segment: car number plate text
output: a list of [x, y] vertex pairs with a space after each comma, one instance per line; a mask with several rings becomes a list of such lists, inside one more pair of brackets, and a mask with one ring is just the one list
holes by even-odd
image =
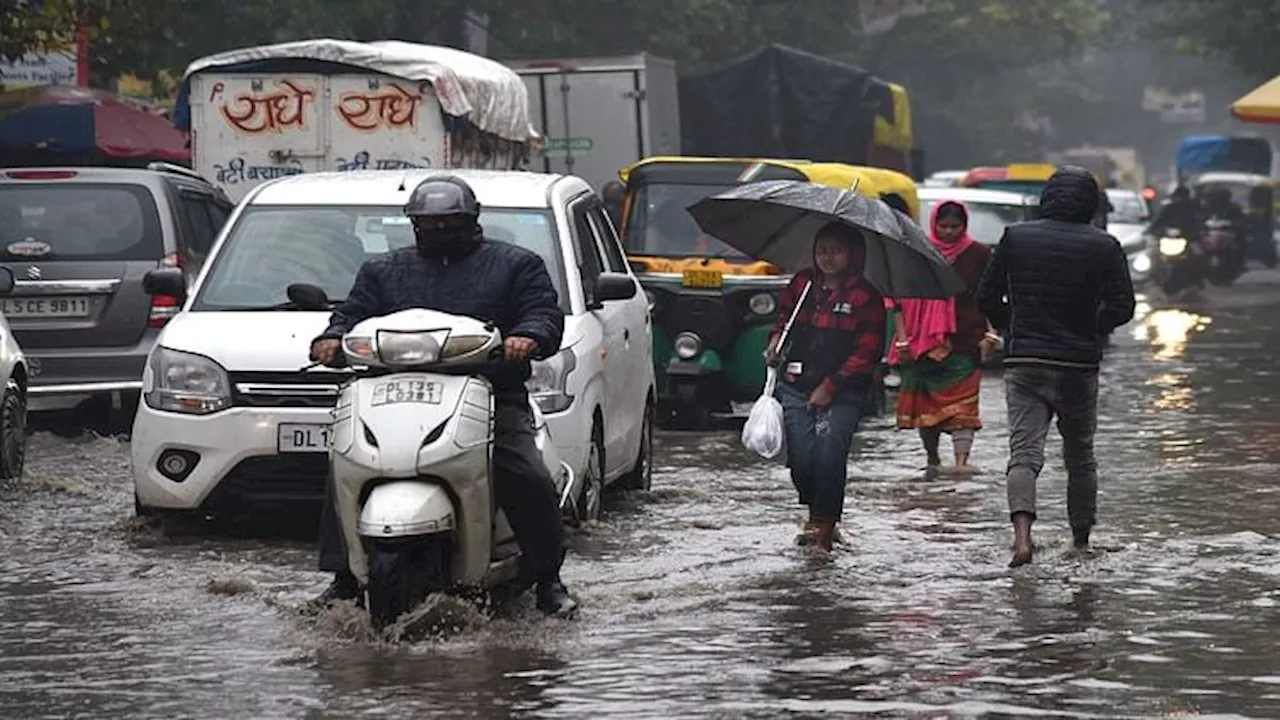
[[333, 429], [328, 424], [310, 423], [281, 423], [278, 427], [278, 452], [282, 454], [287, 453], [304, 453], [327, 452], [329, 447]]
[[90, 313], [89, 299], [85, 297], [63, 297], [17, 298], [10, 297], [0, 300], [0, 308], [5, 316], [12, 319], [17, 318], [70, 318], [87, 317]]
[[428, 404], [438, 404], [442, 402], [443, 387], [441, 383], [423, 380], [400, 379], [380, 382], [374, 385], [371, 405], [376, 406], [405, 403]]
[[683, 286], [694, 288], [707, 288], [714, 289], [723, 287], [723, 273], [719, 271], [707, 270], [695, 270], [691, 269], [683, 271], [682, 280]]

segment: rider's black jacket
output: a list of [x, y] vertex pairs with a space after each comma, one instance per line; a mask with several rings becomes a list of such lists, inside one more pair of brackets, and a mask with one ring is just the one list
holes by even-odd
[[[329, 326], [319, 338], [339, 338], [361, 320], [408, 309], [421, 308], [468, 316], [493, 323], [505, 337], [524, 336], [537, 342], [536, 358], [546, 358], [559, 351], [564, 327], [564, 313], [544, 262], [537, 254], [512, 244], [485, 239], [455, 252], [424, 257], [415, 247], [400, 249], [366, 261], [359, 271], [347, 299], [333, 313]], [[531, 372], [528, 362], [504, 366], [487, 374], [498, 394], [522, 393]]]

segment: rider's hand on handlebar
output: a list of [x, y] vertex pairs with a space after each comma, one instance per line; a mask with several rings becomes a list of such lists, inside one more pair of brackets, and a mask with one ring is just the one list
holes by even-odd
[[510, 336], [504, 340], [505, 360], [512, 362], [520, 362], [531, 358], [534, 353], [537, 349], [537, 342], [529, 338], [518, 336]]
[[341, 349], [340, 339], [322, 338], [313, 342], [310, 353], [310, 359], [318, 362], [324, 365], [330, 365], [337, 357]]

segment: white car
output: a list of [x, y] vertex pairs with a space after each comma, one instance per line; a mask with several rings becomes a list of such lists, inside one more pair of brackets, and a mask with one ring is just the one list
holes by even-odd
[[951, 187], [947, 188], [922, 188], [917, 191], [922, 213], [918, 223], [927, 231], [933, 208], [937, 204], [947, 200], [959, 201], [965, 205], [969, 212], [968, 232], [975, 241], [992, 247], [999, 242], [1005, 227], [1013, 223], [1034, 219], [1039, 200], [1036, 196], [1001, 190]]
[[[271, 181], [250, 193], [229, 220], [179, 314], [166, 325], [148, 361], [132, 437], [131, 458], [139, 512], [198, 511], [209, 514], [320, 499], [325, 485], [331, 409], [345, 372], [305, 372], [311, 340], [327, 326], [330, 313], [299, 311], [287, 302], [286, 287], [297, 282], [318, 285], [332, 298], [344, 298], [364, 260], [413, 242], [412, 229], [401, 210], [410, 193], [432, 170], [310, 173]], [[488, 238], [526, 247], [544, 258], [566, 314], [561, 352], [535, 364], [529, 388], [545, 417], [556, 448], [577, 475], [585, 479], [577, 516], [595, 517], [605, 485], [619, 480], [643, 490], [649, 488], [655, 392], [648, 304], [627, 263], [602, 202], [580, 178], [550, 174], [459, 170], [450, 172], [472, 185], [482, 209], [481, 222]], [[633, 292], [621, 293], [619, 277], [632, 280]], [[596, 297], [597, 288], [611, 287], [616, 298]], [[151, 278], [153, 288], [164, 280], [162, 269]]]
[[1134, 190], [1119, 188], [1107, 188], [1106, 193], [1113, 207], [1113, 211], [1109, 214], [1107, 231], [1119, 241], [1129, 260], [1131, 278], [1136, 283], [1141, 283], [1146, 281], [1152, 268], [1152, 263], [1144, 234], [1153, 214], [1147, 202], [1140, 193]]
[[[0, 396], [0, 480], [11, 480], [21, 477], [25, 461], [27, 438], [26, 428], [27, 412], [27, 393], [29, 378], [27, 363], [20, 347], [3, 315], [0, 315], [0, 380], [3, 384], [3, 392]], [[11, 268], [0, 266], [0, 296], [6, 296], [14, 291], [16, 283]]]

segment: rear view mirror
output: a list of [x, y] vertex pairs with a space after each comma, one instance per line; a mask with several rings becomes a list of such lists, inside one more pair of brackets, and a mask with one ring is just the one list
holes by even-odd
[[12, 293], [16, 284], [15, 276], [11, 268], [5, 267], [0, 267], [0, 296], [6, 296]]
[[623, 273], [605, 272], [598, 276], [595, 283], [596, 287], [595, 298], [598, 303], [631, 299], [637, 295], [637, 284], [631, 276]]
[[288, 286], [286, 293], [289, 300], [302, 310], [314, 311], [330, 309], [330, 302], [325, 291], [321, 288], [312, 284], [296, 283]]
[[149, 296], [168, 296], [185, 298], [187, 287], [183, 269], [175, 267], [164, 267], [148, 271], [143, 277], [143, 289]]

